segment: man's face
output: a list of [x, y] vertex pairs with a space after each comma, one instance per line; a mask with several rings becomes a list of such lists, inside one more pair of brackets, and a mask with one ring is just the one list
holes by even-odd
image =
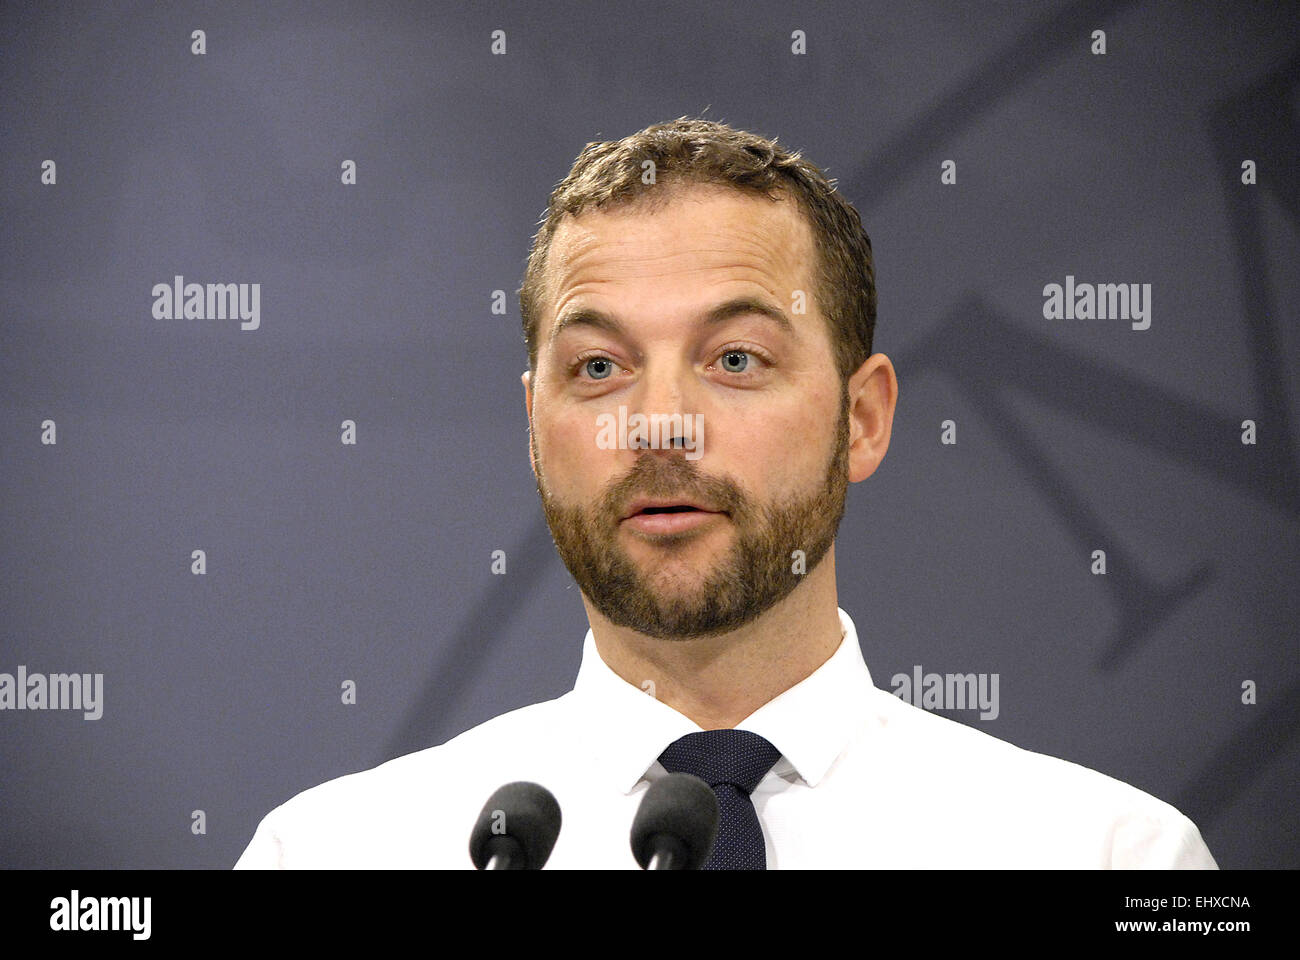
[[[549, 309], [539, 322], [537, 370], [527, 384], [533, 461], [543, 508], [560, 555], [589, 601], [611, 622], [658, 638], [691, 638], [733, 631], [783, 600], [821, 560], [833, 542], [847, 487], [848, 416], [827, 326], [811, 296], [815, 255], [811, 230], [792, 198], [779, 203], [720, 187], [672, 187], [670, 204], [653, 212], [632, 206], [585, 214], [560, 223], [546, 265]], [[634, 434], [629, 442], [609, 443], [611, 427], [637, 415], [678, 415], [686, 425], [702, 425], [702, 435], [690, 434], [672, 444], [673, 430], [664, 430], [656, 449]], [[752, 308], [710, 316], [718, 306], [743, 298], [771, 307], [787, 324]]]

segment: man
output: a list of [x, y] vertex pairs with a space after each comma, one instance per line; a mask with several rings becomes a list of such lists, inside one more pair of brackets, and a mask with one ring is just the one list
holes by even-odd
[[872, 685], [852, 619], [837, 604], [834, 540], [849, 483], [868, 479], [887, 453], [898, 384], [889, 358], [871, 351], [876, 305], [871, 247], [858, 215], [813, 165], [761, 138], [711, 122], [681, 119], [616, 142], [590, 144], [552, 195], [519, 293], [530, 367], [522, 376], [537, 490], [558, 551], [581, 589], [590, 624], [574, 691], [497, 717], [448, 742], [306, 791], [266, 815], [237, 867], [471, 867], [467, 837], [487, 797], [507, 781], [536, 781], [555, 793], [564, 822], [547, 867], [636, 869], [628, 832], [648, 785], [674, 771], [695, 773], [715, 788], [723, 822], [708, 867], [1216, 867], [1195, 826], [1172, 806], [1098, 772], [1019, 748], [914, 706]]

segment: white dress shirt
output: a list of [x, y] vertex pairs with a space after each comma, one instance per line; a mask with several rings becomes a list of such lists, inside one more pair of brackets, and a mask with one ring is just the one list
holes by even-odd
[[[1218, 868], [1194, 824], [1171, 805], [1118, 780], [1067, 761], [1027, 751], [951, 719], [923, 710], [873, 685], [852, 620], [839, 610], [844, 636], [837, 651], [810, 676], [765, 704], [736, 726], [767, 738], [783, 756], [751, 795], [765, 838], [768, 869], [852, 868]], [[600, 658], [589, 629], [574, 689], [561, 697], [499, 715], [447, 742], [308, 789], [266, 814], [235, 868], [471, 868], [468, 836], [486, 800], [500, 785], [517, 780], [536, 781], [551, 790], [562, 808], [562, 827], [546, 868], [639, 869], [628, 841], [633, 818], [649, 783], [667, 774], [656, 758], [675, 739], [701, 729], [690, 719], [615, 674]]]

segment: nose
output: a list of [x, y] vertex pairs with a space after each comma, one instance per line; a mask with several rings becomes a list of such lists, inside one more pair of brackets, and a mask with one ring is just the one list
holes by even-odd
[[629, 413], [642, 413], [649, 429], [641, 431], [640, 442], [628, 446], [638, 449], [658, 450], [665, 455], [680, 454], [694, 445], [698, 393], [690, 365], [683, 360], [660, 358], [648, 360], [641, 377], [630, 397], [634, 408]]

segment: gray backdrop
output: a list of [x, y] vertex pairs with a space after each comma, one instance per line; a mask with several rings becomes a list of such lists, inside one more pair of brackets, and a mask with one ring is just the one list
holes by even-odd
[[[6, 4], [0, 12], [2, 155], [0, 671], [103, 673], [103, 712], [0, 711], [0, 864], [11, 867], [230, 867], [268, 810], [304, 788], [446, 739], [500, 712], [569, 690], [587, 620], [543, 522], [528, 464], [517, 290], [539, 211], [583, 145], [687, 114], [722, 120], [806, 151], [861, 211], [877, 255], [880, 350], [895, 362], [901, 389], [891, 448], [878, 474], [853, 489], [838, 542], [841, 605], [855, 618], [876, 684], [911, 670], [998, 673], [1001, 715], [948, 714], [1008, 741], [1096, 768], [1174, 803], [1195, 821], [1222, 867], [1299, 866], [1297, 615], [1298, 118], [1297, 5], [1281, 3], [661, 3]], [[242, 331], [238, 319], [155, 319], [151, 289], [180, 275], [195, 283], [261, 283], [260, 328]], [[1125, 319], [1045, 320], [1043, 287], [1077, 281], [1152, 284], [1151, 328], [1138, 332]], [[1090, 572], [1092, 550], [1107, 551], [1107, 575]], [[958, 423], [958, 444], [940, 443], [942, 421]], [[342, 421], [356, 421], [357, 444], [340, 443]], [[356, 161], [357, 185], [340, 183], [343, 161]], [[506, 576], [489, 570], [495, 549], [508, 555]], [[507, 314], [492, 313], [492, 291], [507, 291]], [[1242, 184], [1242, 161], [1256, 162], [1258, 183]], [[1241, 443], [1242, 421], [1255, 421], [1258, 443]], [[941, 183], [943, 161], [956, 162], [957, 184]], [[1091, 53], [1093, 30], [1105, 30], [1106, 54]]]

